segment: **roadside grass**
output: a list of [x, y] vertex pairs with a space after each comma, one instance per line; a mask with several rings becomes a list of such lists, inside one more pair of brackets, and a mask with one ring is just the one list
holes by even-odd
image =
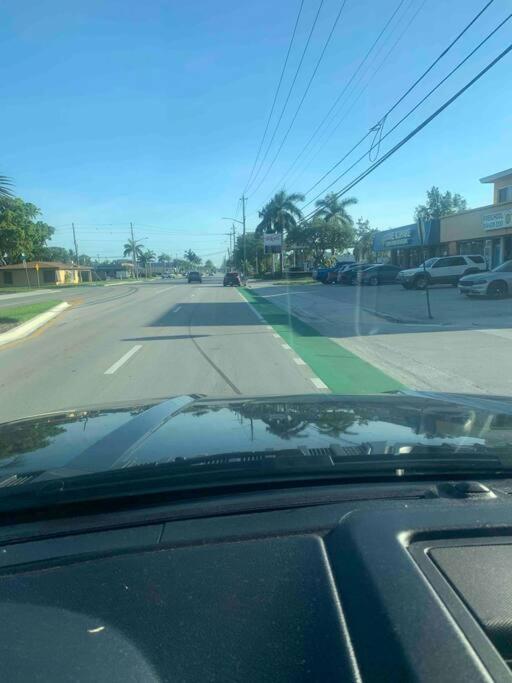
[[403, 385], [341, 346], [319, 332], [294, 315], [282, 309], [256, 293], [253, 289], [239, 288], [240, 292], [244, 297], [264, 319], [301, 358], [308, 364], [311, 369], [327, 386], [333, 393], [366, 395], [404, 389]]
[[26, 305], [4, 308], [0, 308], [0, 331], [5, 331], [5, 330], [20, 324], [50, 309], [61, 302], [54, 300], [48, 300], [44, 301]]

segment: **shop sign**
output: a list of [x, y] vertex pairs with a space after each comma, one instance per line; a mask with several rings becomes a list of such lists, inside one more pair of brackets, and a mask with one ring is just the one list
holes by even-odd
[[401, 228], [389, 232], [389, 236], [387, 234], [383, 240], [383, 244], [385, 248], [389, 248], [409, 245], [411, 243], [413, 230], [410, 228]]
[[281, 253], [282, 249], [282, 233], [266, 233], [263, 235], [264, 245], [264, 254], [275, 253]]
[[482, 217], [482, 226], [484, 230], [496, 230], [510, 227], [512, 228], [512, 210], [507, 210], [505, 211], [499, 211], [488, 214], [484, 214]]

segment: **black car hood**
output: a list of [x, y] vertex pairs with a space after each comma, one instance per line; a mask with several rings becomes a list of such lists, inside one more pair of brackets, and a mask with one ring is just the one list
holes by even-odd
[[207, 399], [194, 396], [183, 396], [160, 401], [70, 411], [0, 424], [0, 480], [15, 473], [62, 468], [93, 472], [136, 464], [171, 462], [194, 457], [230, 453], [250, 453], [297, 448], [320, 449], [337, 445], [344, 446], [373, 442], [439, 445], [452, 444], [497, 446], [512, 443], [512, 398], [403, 392], [396, 394], [369, 396], [294, 396], [265, 398]]

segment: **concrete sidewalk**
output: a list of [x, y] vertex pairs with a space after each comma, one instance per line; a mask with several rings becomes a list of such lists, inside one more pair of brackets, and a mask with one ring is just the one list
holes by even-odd
[[[372, 296], [378, 312], [393, 311], [395, 318], [403, 313], [396, 303], [402, 293], [392, 286], [375, 288], [335, 287], [311, 288], [310, 287], [254, 287], [256, 292], [286, 311], [290, 311], [336, 343], [410, 388], [422, 390], [512, 395], [512, 377], [509, 372], [510, 357], [512, 353], [512, 326], [507, 312], [512, 304], [510, 300], [494, 301], [467, 301], [452, 288], [439, 290], [438, 302], [446, 298], [445, 315], [430, 322], [427, 318], [416, 322], [397, 322], [371, 312], [370, 307], [360, 305], [364, 296]], [[447, 312], [455, 306], [454, 299], [466, 317], [459, 313], [456, 320], [448, 321]], [[484, 316], [485, 304], [494, 304], [493, 315]], [[421, 292], [408, 292], [404, 290], [404, 294], [425, 295]], [[506, 304], [499, 310], [499, 304]]]

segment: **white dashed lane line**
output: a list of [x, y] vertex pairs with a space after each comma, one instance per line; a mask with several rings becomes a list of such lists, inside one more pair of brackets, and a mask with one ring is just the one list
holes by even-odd
[[135, 346], [122, 356], [122, 357], [106, 370], [104, 374], [108, 375], [113, 374], [136, 353], [142, 348], [142, 345], [135, 345]]
[[294, 357], [293, 359], [296, 364], [302, 366], [306, 366], [306, 363], [302, 358], [298, 357]]
[[281, 345], [283, 349], [288, 350], [292, 350], [290, 346], [286, 343], [282, 343]]
[[319, 389], [328, 389], [327, 385], [319, 378], [317, 377], [314, 377], [310, 378], [312, 383]]

